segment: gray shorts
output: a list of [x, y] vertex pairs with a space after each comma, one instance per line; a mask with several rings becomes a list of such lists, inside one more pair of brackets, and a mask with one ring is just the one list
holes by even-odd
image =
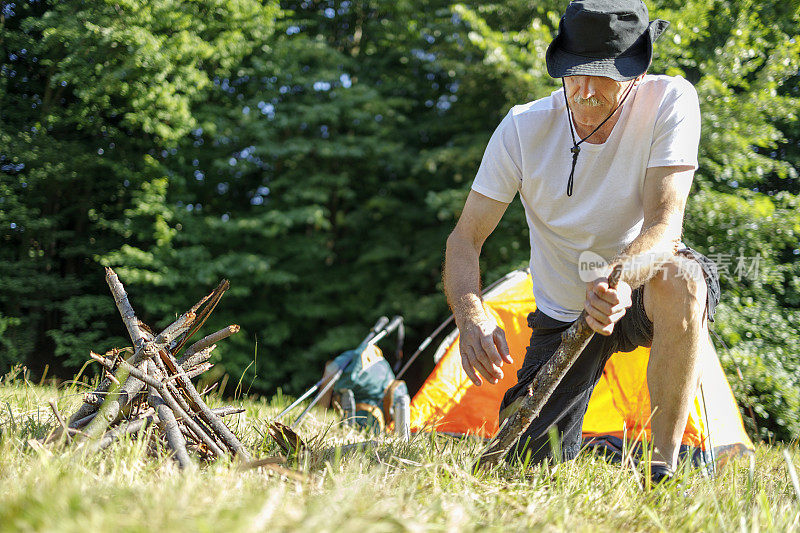
[[[582, 421], [593, 389], [600, 378], [608, 358], [615, 352], [630, 352], [640, 346], [650, 347], [653, 337], [653, 325], [646, 315], [643, 296], [643, 286], [632, 292], [632, 305], [616, 325], [611, 336], [595, 335], [553, 393], [537, 417], [512, 450], [509, 457], [531, 453], [531, 463], [539, 462], [549, 457], [551, 449], [547, 432], [551, 426], [556, 426], [560, 435], [564, 460], [571, 460], [578, 454], [581, 445]], [[538, 371], [550, 358], [561, 344], [561, 334], [572, 324], [554, 319], [537, 309], [528, 316], [528, 324], [533, 333], [522, 366], [517, 374], [518, 382], [505, 393], [500, 409], [504, 409], [515, 400], [522, 396]], [[698, 262], [703, 272], [708, 289], [706, 306], [707, 318], [712, 322], [720, 294], [719, 280], [716, 266], [710, 259], [687, 247], [677, 252]]]

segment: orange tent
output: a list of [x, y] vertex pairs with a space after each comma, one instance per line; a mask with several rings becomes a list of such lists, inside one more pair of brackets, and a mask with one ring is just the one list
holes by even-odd
[[[461, 367], [458, 345], [458, 331], [454, 330], [439, 347], [434, 357], [438, 364], [411, 402], [411, 431], [427, 430], [492, 437], [498, 430], [498, 410], [504, 392], [516, 382], [516, 372], [521, 365], [531, 334], [525, 317], [535, 309], [531, 277], [527, 269], [512, 273], [485, 296], [486, 307], [505, 331], [514, 364], [504, 368], [504, 378], [494, 385], [487, 383], [475, 388]], [[614, 353], [607, 363], [602, 377], [592, 394], [583, 425], [584, 438], [618, 437], [630, 439], [648, 438], [650, 410], [646, 373], [649, 349], [641, 347], [631, 353]], [[703, 380], [689, 417], [683, 439], [683, 444], [709, 452], [720, 459], [730, 454], [753, 449], [752, 443], [746, 434], [735, 399], [717, 357], [713, 354], [704, 361]]]

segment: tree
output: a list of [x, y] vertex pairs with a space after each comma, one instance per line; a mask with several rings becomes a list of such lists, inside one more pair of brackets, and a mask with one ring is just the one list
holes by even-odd
[[[166, 0], [151, 2], [28, 2], [4, 5], [1, 22], [3, 63], [0, 67], [0, 173], [2, 245], [0, 252], [0, 323], [4, 345], [13, 347], [13, 351], [0, 357], [0, 369], [21, 358], [40, 372], [46, 363], [62, 368], [84, 359], [89, 346], [97, 350], [122, 342], [107, 299], [96, 257], [124, 245], [124, 236], [111, 227], [126, 226], [125, 213], [134, 192], [164, 177], [163, 159], [197, 126], [191, 111], [211, 86], [211, 75], [228, 72], [263, 34], [270, 31], [275, 6], [247, 0], [188, 2]], [[168, 239], [169, 232], [161, 225], [155, 239]]]

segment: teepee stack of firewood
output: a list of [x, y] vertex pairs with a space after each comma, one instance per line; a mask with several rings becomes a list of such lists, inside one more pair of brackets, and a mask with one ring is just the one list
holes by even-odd
[[137, 318], [119, 278], [112, 269], [106, 268], [106, 280], [133, 344], [132, 348], [112, 350], [104, 355], [91, 353], [90, 357], [105, 367], [105, 377], [94, 391], [85, 395], [83, 404], [66, 422], [54, 408], [60, 425], [46, 440], [52, 442], [63, 439], [99, 449], [107, 447], [122, 435], [139, 433], [154, 423], [181, 468], [193, 466], [196, 457], [211, 460], [232, 454], [247, 462], [251, 455], [221, 418], [243, 410], [229, 407], [211, 410], [191, 381], [212, 366], [208, 361], [217, 343], [240, 329], [233, 325], [205, 337], [186, 348], [181, 357], [177, 356], [210, 315], [229, 285], [227, 280], [222, 281], [216, 289], [157, 335]]

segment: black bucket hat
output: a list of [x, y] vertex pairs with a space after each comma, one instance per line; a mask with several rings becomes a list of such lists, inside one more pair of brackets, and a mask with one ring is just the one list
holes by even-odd
[[575, 0], [570, 3], [560, 21], [558, 34], [547, 49], [546, 62], [549, 75], [555, 78], [576, 75], [587, 75], [604, 76], [619, 81], [630, 80], [645, 72], [651, 63], [653, 43], [668, 26], [669, 22], [658, 19], [650, 21], [647, 8], [641, 0]]

